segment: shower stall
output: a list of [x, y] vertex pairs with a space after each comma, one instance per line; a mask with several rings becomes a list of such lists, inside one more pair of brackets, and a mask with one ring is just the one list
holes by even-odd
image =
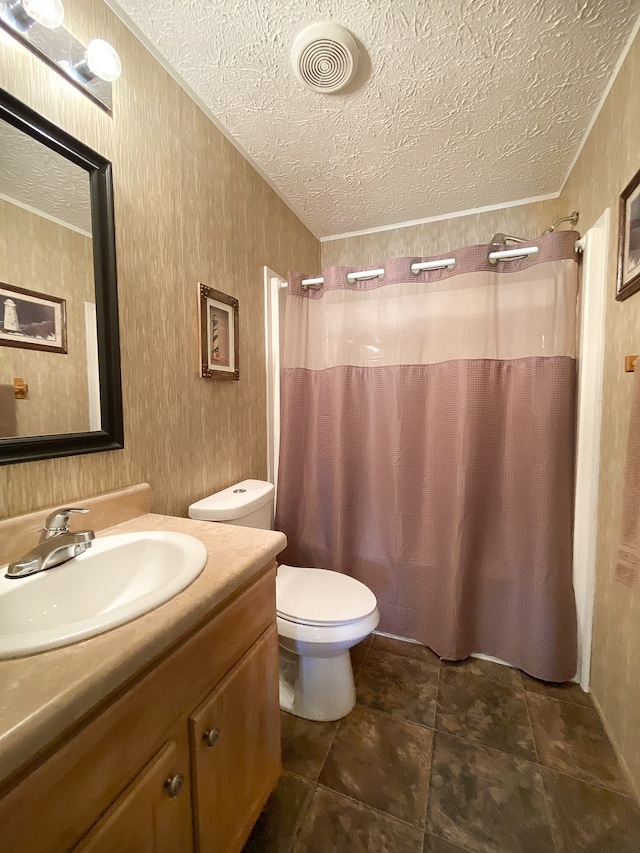
[[[443, 657], [455, 659], [475, 652], [498, 658], [548, 680], [570, 679], [576, 671], [576, 608], [578, 637], [578, 680], [587, 688], [595, 542], [590, 543], [594, 506], [585, 496], [597, 494], [597, 443], [599, 387], [593, 343], [602, 314], [597, 304], [601, 290], [605, 224], [586, 235], [591, 282], [582, 281], [580, 318], [590, 342], [579, 354], [577, 478], [575, 553], [572, 558], [575, 360], [576, 233], [566, 232], [541, 238], [536, 245], [470, 247], [443, 257], [386, 261], [376, 270], [327, 269], [324, 283], [291, 274], [288, 282], [265, 268], [265, 319], [269, 477], [277, 486], [280, 418], [284, 418], [282, 498], [278, 521], [291, 540], [286, 561], [343, 570], [372, 586], [382, 604], [383, 631], [427, 643]], [[288, 365], [282, 374], [284, 316], [290, 298]], [[396, 407], [399, 427], [379, 413]], [[488, 265], [490, 251], [498, 252], [498, 272]], [[346, 425], [355, 412], [362, 420], [362, 428]], [[384, 484], [398, 478], [390, 498]], [[490, 328], [488, 339], [476, 339], [483, 327]], [[281, 414], [281, 378], [286, 385]]]

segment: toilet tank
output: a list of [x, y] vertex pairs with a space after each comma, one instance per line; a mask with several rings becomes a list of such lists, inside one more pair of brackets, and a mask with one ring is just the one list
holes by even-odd
[[194, 519], [219, 522], [254, 528], [271, 529], [273, 520], [274, 486], [266, 481], [247, 479], [189, 505], [188, 516]]

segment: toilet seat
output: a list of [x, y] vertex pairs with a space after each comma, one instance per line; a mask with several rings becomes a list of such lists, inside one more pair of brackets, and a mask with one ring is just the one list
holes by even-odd
[[369, 588], [359, 581], [341, 573], [329, 570], [281, 565], [278, 569], [276, 583], [277, 614], [279, 618], [288, 622], [315, 627], [334, 627], [353, 624], [369, 617], [377, 610], [377, 602], [374, 594]]

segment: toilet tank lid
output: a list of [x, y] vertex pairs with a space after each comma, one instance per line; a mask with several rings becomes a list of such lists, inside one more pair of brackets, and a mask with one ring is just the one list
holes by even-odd
[[211, 521], [228, 521], [241, 518], [266, 504], [273, 499], [274, 488], [271, 483], [259, 480], [247, 479], [195, 502], [189, 506], [188, 514], [190, 518]]

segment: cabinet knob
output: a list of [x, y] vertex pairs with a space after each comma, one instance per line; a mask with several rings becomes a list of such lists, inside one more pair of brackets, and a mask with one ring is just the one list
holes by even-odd
[[183, 785], [184, 779], [183, 774], [177, 773], [167, 778], [164, 783], [164, 787], [170, 797], [173, 798], [177, 796], [181, 790]]
[[205, 731], [203, 735], [203, 739], [208, 747], [213, 747], [217, 741], [220, 734], [219, 730], [215, 728], [212, 728]]

